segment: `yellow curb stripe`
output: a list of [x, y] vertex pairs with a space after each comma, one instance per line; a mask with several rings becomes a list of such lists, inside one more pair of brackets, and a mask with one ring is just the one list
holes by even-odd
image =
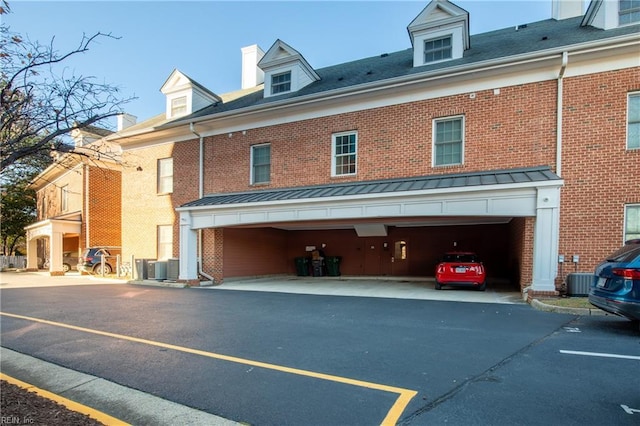
[[0, 379], [4, 380], [8, 382], [24, 389], [30, 391], [64, 406], [70, 410], [86, 415], [106, 425], [113, 426], [124, 426], [129, 424], [107, 414], [63, 397], [20, 380], [12, 377], [0, 372]]
[[385, 392], [400, 394], [383, 421], [381, 425], [395, 425], [411, 399], [418, 393], [414, 390], [406, 389], [343, 377], [273, 364], [241, 358], [160, 342], [97, 330], [25, 316], [3, 312], [0, 312], [1, 315], [84, 332], [159, 347], [216, 359], [272, 370], [329, 381], [377, 390]]

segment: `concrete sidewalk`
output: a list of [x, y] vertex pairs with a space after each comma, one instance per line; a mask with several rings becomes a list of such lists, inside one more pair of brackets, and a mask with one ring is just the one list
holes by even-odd
[[0, 289], [11, 288], [31, 288], [57, 286], [89, 285], [102, 284], [125, 284], [129, 281], [122, 279], [104, 278], [99, 276], [91, 275], [82, 275], [78, 272], [69, 272], [62, 276], [51, 276], [48, 271], [29, 272], [17, 270], [10, 270], [0, 273]]
[[225, 426], [239, 425], [239, 423], [173, 402], [90, 375], [82, 373], [34, 358], [5, 348], [0, 347], [0, 369], [2, 373], [75, 402], [79, 403], [129, 424], [138, 425], [175, 425], [179, 424]]
[[228, 279], [218, 286], [204, 287], [219, 290], [234, 290], [276, 292], [284, 293], [368, 297], [435, 300], [465, 302], [510, 304], [517, 303], [525, 303], [521, 293], [507, 282], [495, 281], [489, 281], [486, 291], [476, 291], [472, 289], [462, 288], [445, 287], [441, 290], [435, 290], [435, 282], [433, 278], [417, 277], [361, 277], [357, 276], [321, 277], [274, 276], [244, 279]]

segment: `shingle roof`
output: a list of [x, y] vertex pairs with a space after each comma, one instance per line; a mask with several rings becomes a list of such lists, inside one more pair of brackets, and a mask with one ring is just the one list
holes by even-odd
[[582, 16], [559, 21], [552, 19], [537, 22], [508, 28], [471, 36], [471, 48], [465, 51], [462, 58], [413, 68], [413, 50], [409, 49], [323, 68], [316, 70], [321, 79], [295, 92], [264, 98], [262, 90], [229, 102], [210, 106], [180, 119], [182, 121], [253, 106], [339, 89], [377, 82], [388, 79], [420, 74], [429, 75], [430, 72], [477, 63], [558, 48], [630, 34], [638, 33], [638, 26], [634, 25], [606, 31], [588, 26], [581, 26]]
[[301, 200], [318, 198], [399, 192], [493, 185], [501, 185], [553, 181], [561, 179], [547, 167], [539, 167], [476, 172], [472, 173], [436, 175], [369, 181], [301, 187], [250, 191], [246, 192], [213, 194], [182, 205], [181, 207], [193, 207], [279, 201], [284, 200]]

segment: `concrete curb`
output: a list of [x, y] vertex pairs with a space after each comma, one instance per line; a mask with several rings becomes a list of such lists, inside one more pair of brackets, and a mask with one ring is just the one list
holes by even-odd
[[222, 426], [233, 426], [241, 424], [236, 422], [170, 401], [90, 375], [82, 373], [28, 356], [3, 347], [0, 350], [2, 365], [2, 372], [10, 376], [104, 413], [130, 424], [153, 424], [157, 425], [184, 424]]
[[183, 283], [171, 282], [160, 281], [150, 280], [142, 280], [144, 281], [136, 280], [128, 281], [129, 284], [138, 285], [158, 287], [181, 288], [185, 288], [189, 286]]
[[536, 309], [541, 311], [568, 314], [578, 315], [585, 316], [604, 316], [611, 315], [597, 308], [579, 308], [563, 307], [554, 305], [546, 304], [537, 299], [533, 299], [531, 302], [531, 306]]

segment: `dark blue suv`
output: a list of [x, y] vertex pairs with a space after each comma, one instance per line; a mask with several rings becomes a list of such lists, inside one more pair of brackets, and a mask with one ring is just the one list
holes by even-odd
[[[79, 271], [97, 274], [106, 275], [110, 274], [115, 271], [117, 262], [116, 255], [120, 254], [120, 248], [106, 247], [92, 247], [84, 250], [80, 259], [78, 267]], [[104, 256], [104, 266], [102, 262]]]
[[612, 254], [595, 269], [596, 276], [589, 295], [589, 302], [602, 310], [640, 322], [640, 239], [628, 240], [623, 247]]

